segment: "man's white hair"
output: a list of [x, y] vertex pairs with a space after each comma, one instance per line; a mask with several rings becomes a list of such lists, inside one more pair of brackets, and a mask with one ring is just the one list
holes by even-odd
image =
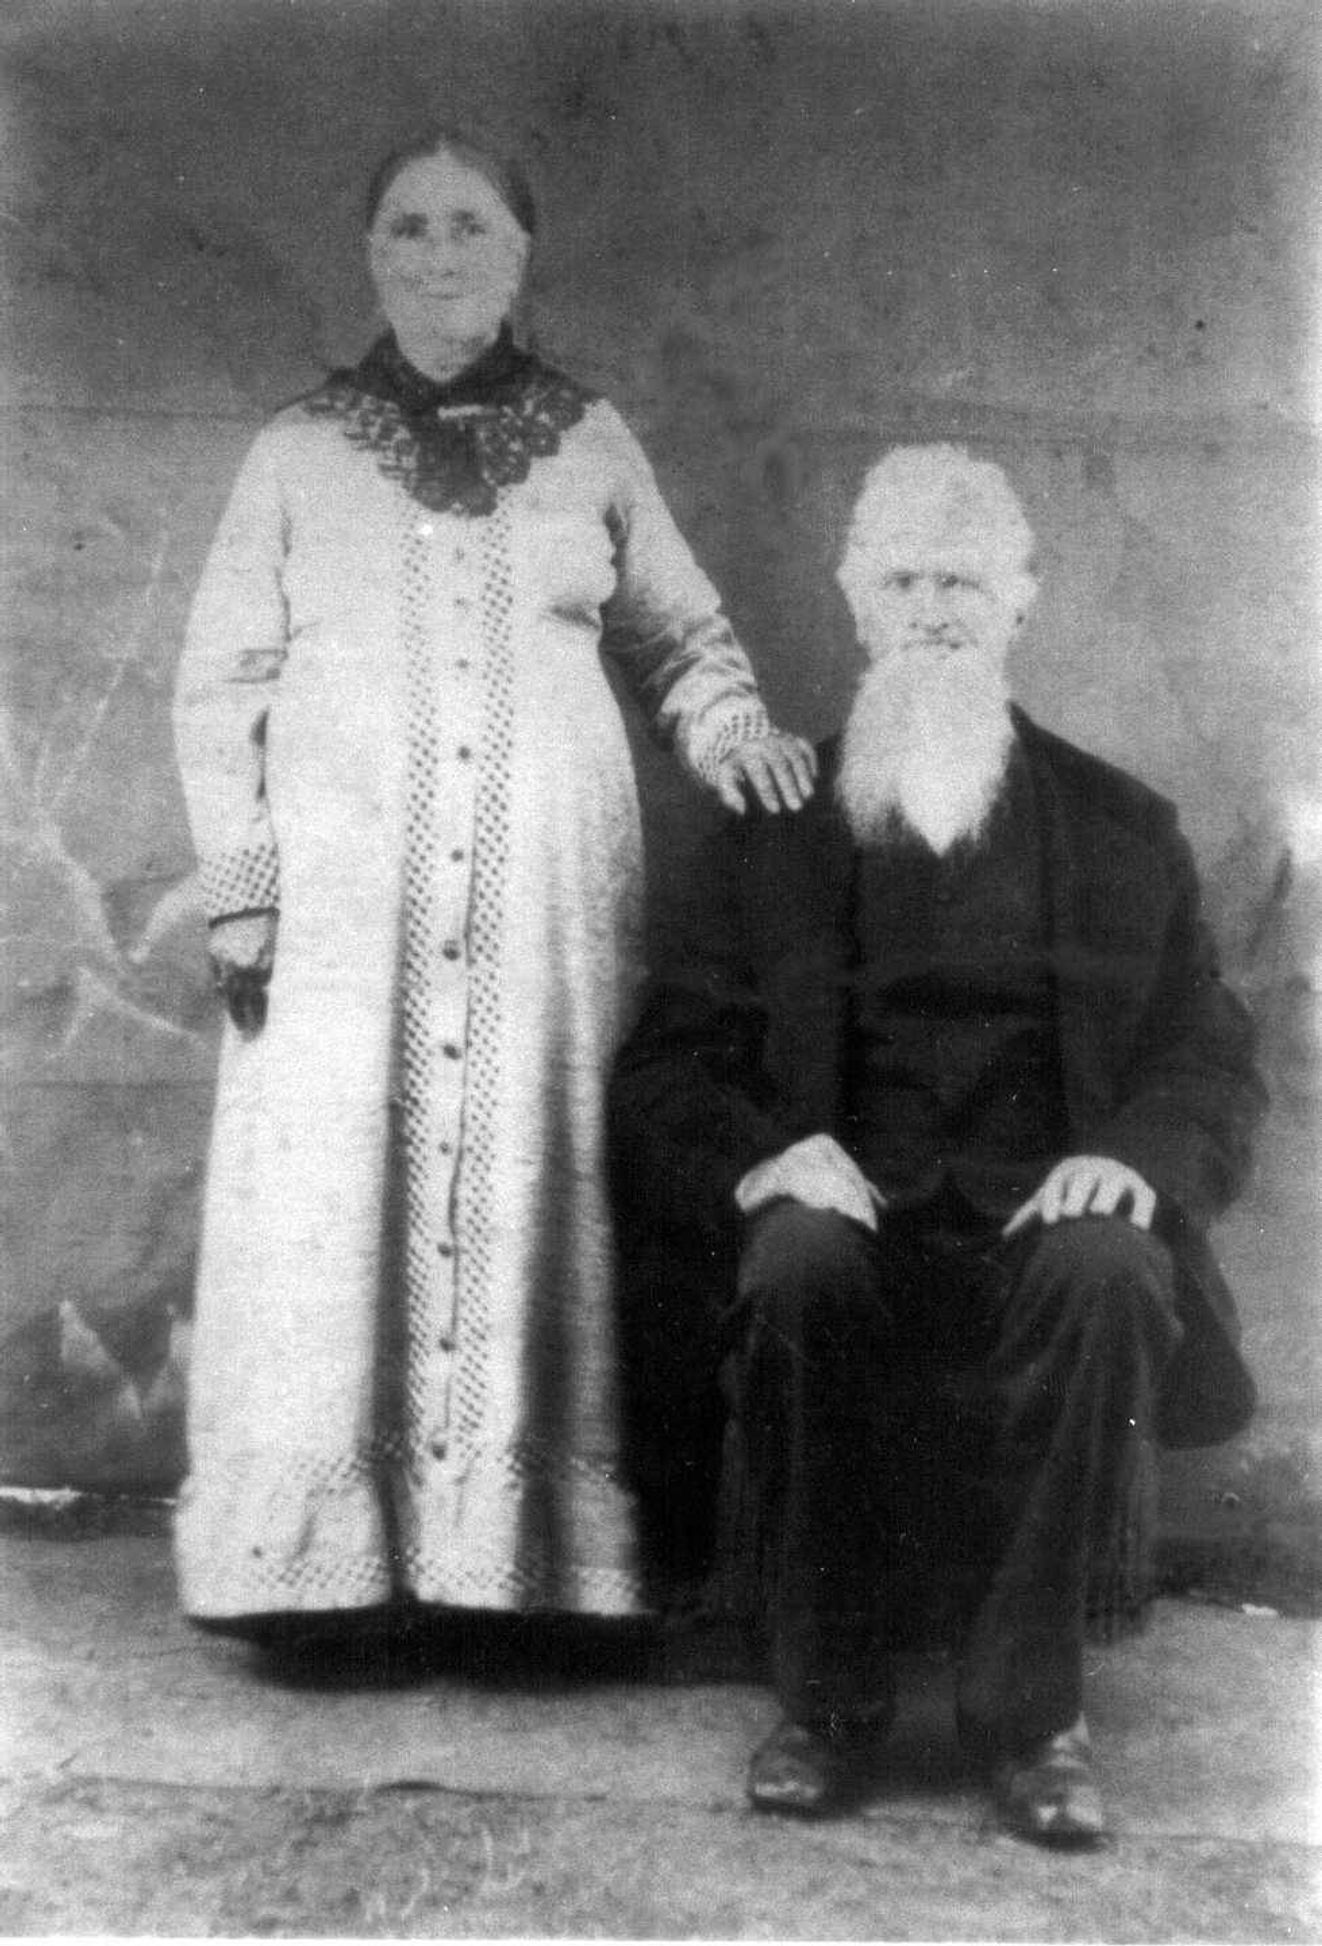
[[855, 615], [867, 609], [869, 587], [884, 572], [938, 567], [971, 575], [989, 586], [1006, 605], [1021, 613], [1030, 605], [1038, 587], [1030, 568], [1035, 538], [1003, 469], [951, 443], [893, 448], [869, 470], [856, 503], [836, 577]]

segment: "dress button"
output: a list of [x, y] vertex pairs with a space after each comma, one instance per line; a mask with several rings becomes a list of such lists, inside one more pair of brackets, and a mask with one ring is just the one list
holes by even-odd
[[435, 530], [434, 523], [427, 521], [423, 521], [417, 524], [415, 531], [420, 538], [429, 538], [434, 534]]
[[452, 862], [462, 862], [465, 857], [465, 851], [461, 848], [454, 848], [450, 853], [450, 858]]
[[449, 1353], [453, 1351], [455, 1347], [455, 1342], [452, 1336], [444, 1334], [439, 1337], [437, 1342], [439, 1350], [444, 1353]]
[[461, 761], [467, 761], [471, 760], [473, 752], [470, 746], [464, 745], [458, 746], [457, 755]]
[[467, 658], [458, 658], [456, 662], [456, 668], [462, 671], [468, 671], [471, 667], [471, 661]]
[[440, 1438], [436, 1438], [430, 1441], [430, 1451], [432, 1456], [437, 1459], [442, 1459], [446, 1456], [447, 1444], [445, 1440]]
[[441, 1155], [450, 1156], [453, 1152], [453, 1144], [445, 1139], [438, 1143], [438, 1151]]
[[451, 1243], [443, 1241], [438, 1244], [438, 1254], [443, 1258], [447, 1259], [453, 1257], [454, 1253], [454, 1247]]
[[460, 957], [460, 947], [455, 941], [447, 941], [442, 948], [442, 955], [446, 960], [455, 961]]
[[461, 1048], [453, 1042], [444, 1044], [443, 1051], [447, 1058], [456, 1060], [460, 1058], [461, 1052]]

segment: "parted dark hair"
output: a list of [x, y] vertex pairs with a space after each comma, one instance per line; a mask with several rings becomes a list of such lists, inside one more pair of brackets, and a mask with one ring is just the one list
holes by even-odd
[[444, 153], [481, 174], [497, 192], [519, 224], [530, 237], [536, 234], [537, 218], [535, 200], [527, 178], [519, 162], [496, 153], [469, 134], [449, 125], [436, 125], [392, 150], [377, 166], [369, 181], [365, 202], [366, 227], [370, 230], [390, 185], [410, 163]]

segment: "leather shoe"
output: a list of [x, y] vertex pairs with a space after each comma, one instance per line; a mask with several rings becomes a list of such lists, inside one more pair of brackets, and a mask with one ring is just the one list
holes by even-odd
[[1085, 1719], [1081, 1715], [1071, 1727], [1039, 1742], [1018, 1758], [1000, 1760], [993, 1768], [992, 1786], [994, 1805], [1003, 1825], [1016, 1835], [1048, 1847], [1081, 1849], [1097, 1846], [1108, 1834], [1101, 1794], [1092, 1768], [1090, 1739]]
[[870, 1760], [874, 1759], [890, 1726], [889, 1716], [844, 1722], [830, 1731], [812, 1728], [785, 1717], [752, 1753], [747, 1774], [747, 1795], [753, 1807], [760, 1811], [812, 1817], [839, 1808], [864, 1780]]

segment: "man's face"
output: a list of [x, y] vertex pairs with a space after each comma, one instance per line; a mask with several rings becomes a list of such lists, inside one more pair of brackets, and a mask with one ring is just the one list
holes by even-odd
[[859, 637], [869, 656], [846, 726], [837, 791], [854, 834], [864, 843], [884, 839], [896, 815], [942, 856], [958, 839], [976, 839], [1001, 786], [1012, 736], [1003, 663], [1019, 617], [1000, 588], [986, 580], [977, 562], [934, 550], [925, 554], [894, 549], [861, 575], [853, 561], [848, 584]]
[[972, 563], [916, 554], [878, 568], [857, 600], [856, 620], [861, 640], [873, 660], [899, 654], [945, 658], [962, 655], [979, 655], [1002, 663], [1019, 621], [1017, 615]]

